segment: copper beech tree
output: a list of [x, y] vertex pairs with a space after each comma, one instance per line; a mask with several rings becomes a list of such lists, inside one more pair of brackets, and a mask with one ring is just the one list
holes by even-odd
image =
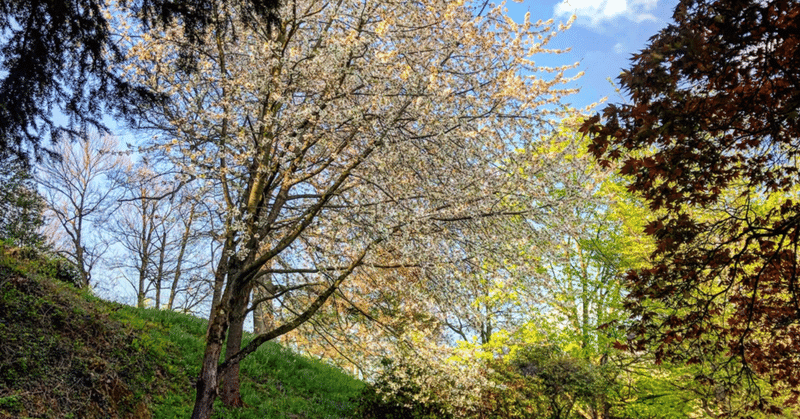
[[[166, 158], [183, 175], [183, 182], [201, 184], [209, 192], [200, 198], [220, 217], [212, 234], [222, 242], [221, 255], [215, 263], [216, 284], [193, 418], [208, 418], [218, 392], [226, 405], [239, 405], [238, 362], [269, 340], [291, 331], [310, 319], [354, 273], [406, 268], [437, 269], [473, 257], [452, 244], [523, 240], [526, 227], [507, 228], [503, 221], [507, 217], [564, 217], [557, 199], [544, 200], [548, 191], [535, 189], [529, 179], [536, 166], [536, 155], [527, 140], [550, 133], [554, 121], [565, 116], [559, 99], [572, 91], [560, 85], [570, 80], [563, 73], [571, 67], [541, 68], [532, 59], [535, 54], [556, 52], [545, 46], [564, 26], [548, 22], [514, 21], [504, 14], [504, 5], [443, 0], [419, 2], [287, 0], [280, 11], [281, 22], [270, 29], [258, 16], [237, 16], [250, 12], [235, 1], [228, 2], [220, 23], [210, 30], [202, 44], [189, 43], [179, 25], [158, 33], [131, 26], [123, 35], [129, 55], [128, 77], [171, 99], [144, 110], [139, 127], [154, 134], [146, 150]], [[293, 313], [242, 346], [242, 326], [255, 284], [260, 285], [259, 299], [272, 302]], [[195, 72], [183, 72], [180, 52], [189, 48], [197, 58]]]
[[[630, 96], [631, 104], [606, 106], [604, 112], [587, 121], [582, 129], [594, 138], [590, 150], [605, 163], [619, 162], [622, 174], [629, 178], [629, 189], [641, 194], [658, 216], [646, 228], [656, 241], [652, 267], [627, 274], [630, 291], [627, 305], [633, 314], [628, 330], [631, 349], [642, 350], [652, 344], [658, 358], [713, 365], [712, 372], [697, 379], [716, 386], [737, 382], [757, 391], [749, 407], [777, 411], [779, 403], [796, 404], [800, 389], [800, 199], [800, 120], [800, 4], [796, 1], [736, 1], [682, 0], [674, 11], [674, 22], [652, 38], [647, 48], [633, 57], [631, 67], [620, 75], [620, 83]], [[769, 395], [759, 391], [758, 380], [771, 384]]]

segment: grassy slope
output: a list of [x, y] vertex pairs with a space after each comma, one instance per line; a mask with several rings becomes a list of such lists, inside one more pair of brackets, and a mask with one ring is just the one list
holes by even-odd
[[[172, 312], [138, 309], [102, 301], [52, 278], [57, 270], [54, 264], [19, 250], [6, 247], [0, 243], [0, 418], [37, 417], [114, 418], [185, 418], [190, 415], [194, 394], [193, 381], [198, 374], [206, 321], [191, 316]], [[268, 343], [242, 364], [242, 394], [247, 408], [228, 411], [218, 404], [216, 418], [351, 418], [355, 407], [353, 401], [365, 385], [331, 366], [295, 354], [276, 344]]]

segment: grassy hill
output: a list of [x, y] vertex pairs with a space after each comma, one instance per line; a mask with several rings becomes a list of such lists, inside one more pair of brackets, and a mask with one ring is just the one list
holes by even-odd
[[[7, 246], [0, 242], [0, 418], [185, 418], [190, 416], [195, 391], [193, 384], [198, 374], [206, 326], [204, 320], [173, 312], [134, 308], [101, 300], [56, 278], [68, 275], [63, 264], [30, 251]], [[216, 409], [217, 418], [279, 418], [300, 419], [353, 417], [364, 384], [333, 367], [295, 354], [277, 344], [268, 343], [242, 363], [242, 397], [248, 407], [229, 411], [219, 404]]]

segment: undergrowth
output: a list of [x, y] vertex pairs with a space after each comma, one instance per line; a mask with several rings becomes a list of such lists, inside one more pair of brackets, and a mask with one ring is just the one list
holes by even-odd
[[60, 261], [34, 250], [14, 248], [0, 242], [0, 361], [0, 418], [46, 417], [79, 418], [150, 418], [147, 406], [150, 392], [158, 391], [163, 383], [160, 365], [149, 362], [147, 354], [134, 349], [135, 335], [125, 324], [110, 320], [117, 306], [104, 302], [62, 281], [52, 279], [58, 274]]

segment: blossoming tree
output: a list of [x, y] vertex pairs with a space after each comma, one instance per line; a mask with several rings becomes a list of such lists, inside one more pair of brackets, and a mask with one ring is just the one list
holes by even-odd
[[[559, 217], [561, 199], [536, 188], [529, 174], [536, 155], [527, 140], [548, 134], [552, 121], [565, 115], [560, 99], [572, 91], [562, 85], [572, 79], [564, 75], [572, 66], [545, 69], [534, 64], [533, 55], [560, 52], [546, 48], [549, 40], [566, 27], [552, 22], [515, 22], [504, 13], [504, 5], [436, 0], [419, 2], [329, 1], [286, 1], [281, 11], [281, 24], [269, 30], [254, 16], [219, 20], [203, 45], [188, 44], [179, 26], [159, 33], [130, 29], [124, 35], [129, 44], [128, 76], [170, 98], [169, 102], [144, 110], [139, 128], [154, 132], [148, 149], [167, 156], [183, 175], [183, 182], [204, 183], [222, 224], [213, 232], [224, 246], [215, 271], [216, 287], [193, 418], [208, 418], [222, 381], [222, 400], [231, 406], [241, 403], [238, 392], [238, 362], [265, 342], [293, 330], [311, 318], [354, 272], [409, 268], [443, 270], [457, 262], [493, 251], [473, 244], [525, 238], [536, 223], [505, 223], [510, 217]], [[295, 313], [242, 347], [242, 323], [252, 304], [250, 293], [258, 282], [268, 291], [260, 300], [270, 300]], [[196, 49], [198, 72], [182, 72], [179, 58], [187, 45]]]

